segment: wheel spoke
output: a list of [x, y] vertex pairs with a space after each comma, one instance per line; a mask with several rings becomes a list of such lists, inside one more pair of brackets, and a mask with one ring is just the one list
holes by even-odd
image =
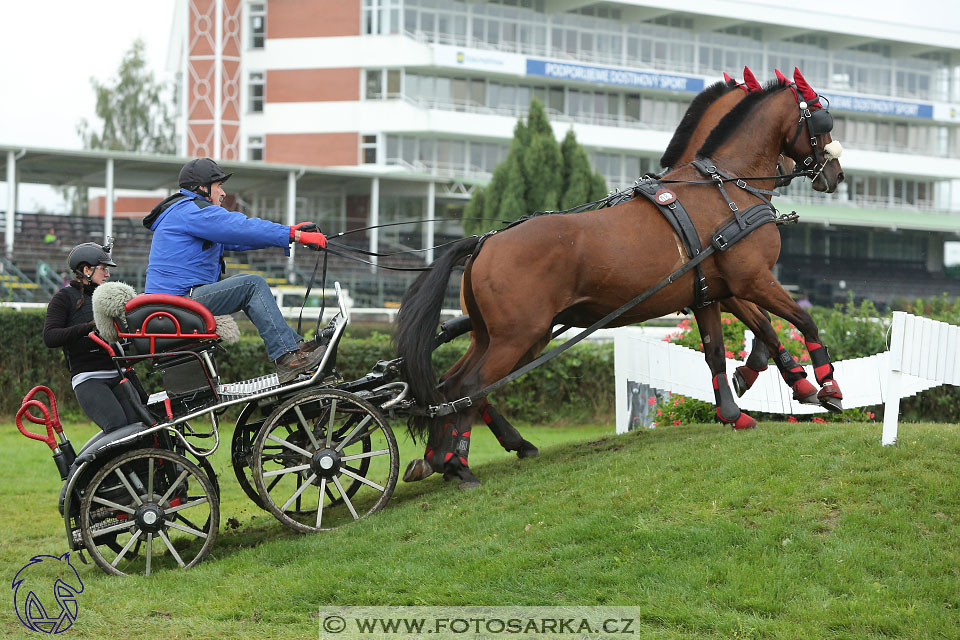
[[300, 454], [307, 458], [312, 458], [312, 453], [287, 441], [270, 434], [267, 437], [272, 440], [287, 448]]
[[335, 447], [335, 451], [340, 452], [344, 446], [350, 442], [354, 435], [370, 421], [374, 417], [368, 413], [362, 421], [358, 423], [356, 427], [343, 439], [337, 447]]
[[97, 503], [123, 512], [132, 515], [135, 513], [134, 510], [130, 509], [127, 507], [111, 501], [101, 498], [97, 496], [93, 496], [92, 501]]
[[151, 573], [152, 553], [152, 547], [153, 533], [148, 533], [147, 535], [145, 555], [146, 555], [146, 566], [145, 575], [149, 577]]
[[299, 405], [294, 406], [294, 410], [297, 415], [299, 421], [311, 442], [315, 450], [321, 448], [313, 432], [312, 428], [308, 423], [301, 410]]
[[362, 476], [355, 473], [344, 467], [341, 467], [340, 471], [345, 475], [376, 489], [381, 492], [385, 491], [384, 487], [378, 484], [373, 482]]
[[348, 508], [351, 514], [355, 520], [360, 519], [352, 503], [343, 488], [339, 481], [338, 477], [334, 476], [333, 481], [339, 492], [341, 497]]
[[167, 548], [175, 559], [180, 567], [183, 568], [186, 566], [182, 559], [176, 550], [171, 543], [165, 532], [161, 530], [157, 532], [161, 539], [164, 543]]
[[92, 537], [97, 537], [105, 534], [132, 528], [136, 525], [133, 521], [122, 522], [122, 523], [101, 529], [96, 530], [92, 532]]
[[154, 480], [154, 459], [152, 456], [148, 458], [148, 483], [147, 492], [148, 496], [153, 496]]
[[187, 476], [189, 471], [185, 468], [180, 474], [176, 480], [168, 489], [158, 502], [160, 503], [164, 503], [168, 502], [169, 498]]
[[112, 566], [116, 567], [117, 564], [138, 539], [142, 532], [139, 528], [132, 536], [131, 538], [122, 549], [114, 560], [111, 564]]
[[324, 505], [324, 495], [326, 491], [326, 487], [327, 479], [322, 477], [319, 492], [319, 504], [317, 513], [316, 526], [317, 530], [321, 527], [321, 523]]
[[142, 501], [138, 495], [134, 490], [126, 477], [119, 467], [115, 471], [121, 482], [125, 487], [134, 500], [137, 505], [141, 505]]
[[343, 456], [339, 459], [342, 461], [347, 461], [378, 456], [383, 455], [387, 455], [391, 452], [387, 449], [381, 449], [381, 450], [366, 452], [358, 454], [354, 454], [346, 456]]
[[309, 469], [311, 466], [310, 462], [306, 464], [298, 465], [298, 466], [269, 471], [263, 473], [263, 477], [271, 477], [289, 473], [303, 471]]
[[311, 484], [317, 477], [316, 474], [311, 474], [307, 481], [299, 487], [295, 493], [285, 502], [281, 508], [281, 511], [286, 511], [290, 504], [294, 502]]
[[326, 440], [326, 448], [330, 449], [332, 438], [332, 434], [334, 430], [335, 417], [337, 406], [337, 398], [331, 398], [330, 414], [327, 427]]
[[373, 427], [367, 430], [363, 433], [354, 435], [349, 441], [345, 441], [342, 446], [345, 448], [362, 441], [366, 438], [368, 438], [375, 432], [379, 429], [379, 425], [374, 425]]
[[174, 521], [164, 520], [164, 524], [168, 526], [202, 538], [206, 538], [207, 534], [203, 532], [188, 526], [182, 525]]
[[164, 512], [167, 514], [173, 513], [196, 506], [205, 503], [209, 501], [207, 496], [204, 496], [195, 500], [172, 507], [164, 509]]

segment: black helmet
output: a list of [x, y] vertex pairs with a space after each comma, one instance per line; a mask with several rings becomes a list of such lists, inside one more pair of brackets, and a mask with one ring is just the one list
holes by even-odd
[[71, 270], [75, 272], [81, 272], [84, 264], [94, 267], [103, 264], [109, 267], [114, 267], [118, 266], [112, 260], [107, 250], [103, 246], [90, 242], [78, 245], [71, 250], [68, 256], [68, 263]]
[[209, 158], [201, 158], [192, 160], [184, 165], [179, 174], [179, 187], [184, 188], [207, 185], [217, 182], [225, 182], [233, 173], [224, 173], [215, 161]]

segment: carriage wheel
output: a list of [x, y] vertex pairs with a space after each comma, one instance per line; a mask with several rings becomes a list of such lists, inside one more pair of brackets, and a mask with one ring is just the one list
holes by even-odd
[[267, 510], [255, 486], [250, 461], [253, 441], [264, 421], [248, 422], [257, 408], [257, 403], [253, 402], [244, 406], [235, 426], [231, 449], [231, 455], [232, 465], [239, 485], [246, 495], [260, 508]]
[[164, 568], [187, 568], [200, 563], [209, 553], [217, 536], [219, 525], [219, 501], [214, 484], [198, 466], [179, 454], [164, 449], [139, 449], [122, 454], [111, 460], [96, 474], [85, 489], [80, 508], [80, 524], [82, 539], [92, 558], [107, 574], [122, 575], [141, 574], [149, 576], [153, 570]]
[[284, 524], [298, 531], [309, 532], [332, 529], [378, 511], [389, 501], [398, 479], [399, 458], [395, 436], [377, 408], [353, 394], [333, 389], [306, 392], [286, 401], [270, 414], [257, 436], [251, 461], [256, 486], [268, 509]]

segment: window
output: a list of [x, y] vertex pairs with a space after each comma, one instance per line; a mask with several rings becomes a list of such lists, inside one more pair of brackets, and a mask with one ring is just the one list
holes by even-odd
[[264, 48], [265, 42], [265, 30], [266, 8], [265, 3], [249, 4], [249, 48], [254, 49], [260, 49]]
[[382, 71], [378, 69], [376, 70], [366, 70], [366, 89], [365, 96], [367, 100], [378, 99], [382, 98], [383, 92]]
[[377, 135], [363, 135], [361, 139], [361, 162], [364, 164], [377, 164]]
[[264, 72], [250, 72], [248, 78], [248, 110], [252, 113], [260, 113], [264, 112], [265, 92]]
[[264, 147], [263, 136], [249, 136], [247, 140], [247, 159], [251, 161], [262, 161], [264, 156]]

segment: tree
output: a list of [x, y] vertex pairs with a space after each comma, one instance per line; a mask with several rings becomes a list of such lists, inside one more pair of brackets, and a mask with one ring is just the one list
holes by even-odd
[[148, 69], [144, 53], [145, 45], [142, 39], [136, 39], [122, 59], [115, 78], [104, 82], [90, 78], [96, 95], [96, 114], [101, 123], [96, 129], [84, 118], [76, 128], [86, 148], [165, 154], [172, 154], [176, 152], [174, 119], [169, 87], [156, 80], [152, 71]]
[[[172, 88], [155, 79], [153, 72], [147, 66], [144, 41], [137, 38], [123, 57], [114, 78], [104, 82], [90, 78], [96, 97], [95, 113], [99, 121], [95, 127], [84, 118], [80, 120], [76, 128], [85, 148], [164, 154], [176, 153], [175, 130], [172, 102]], [[82, 186], [68, 186], [59, 188], [73, 215], [85, 215], [88, 207], [87, 188]]]
[[[464, 231], [469, 234], [477, 234], [501, 226], [501, 221], [514, 220], [530, 213], [568, 207], [568, 200], [579, 198], [573, 205], [602, 197], [606, 194], [606, 183], [602, 176], [592, 172], [586, 154], [570, 131], [564, 141], [564, 147], [558, 144], [542, 104], [533, 99], [526, 122], [518, 119], [509, 151], [505, 160], [496, 167], [487, 188], [477, 188], [464, 213]], [[571, 189], [571, 180], [575, 180], [578, 186]]]

